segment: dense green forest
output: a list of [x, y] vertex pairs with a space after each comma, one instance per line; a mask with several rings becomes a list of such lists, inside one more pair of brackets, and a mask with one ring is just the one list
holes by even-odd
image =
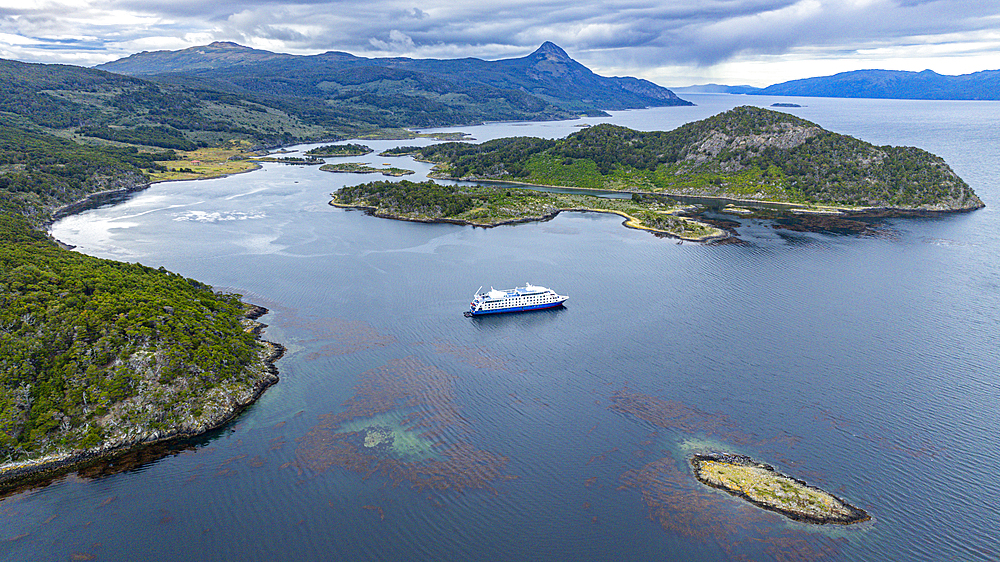
[[517, 181], [537, 184], [669, 193], [679, 195], [726, 197], [809, 204], [946, 210], [979, 208], [983, 205], [966, 183], [939, 157], [913, 147], [875, 146], [855, 138], [826, 131], [814, 124], [791, 115], [754, 107], [739, 107], [707, 119], [684, 125], [672, 131], [642, 132], [607, 124], [587, 128], [558, 141], [523, 137], [499, 139], [480, 144], [446, 143], [421, 148], [420, 158], [439, 163], [440, 176]]
[[246, 308], [236, 295], [216, 294], [206, 285], [160, 269], [94, 258], [63, 249], [41, 232], [55, 208], [101, 190], [141, 188], [149, 183], [145, 171], [163, 168], [161, 162], [175, 158], [173, 150], [146, 152], [127, 146], [88, 146], [19, 125], [23, 119], [0, 113], [0, 464], [15, 462], [181, 431], [193, 433], [205, 429], [230, 415], [234, 397], [241, 401], [270, 375], [264, 361], [270, 350], [248, 331]]
[[187, 151], [198, 149], [198, 144], [186, 138], [180, 130], [165, 126], [141, 125], [131, 129], [92, 126], [80, 128], [75, 132], [79, 135], [110, 140], [122, 143], [143, 145]]
[[[30, 228], [26, 220], [7, 214], [0, 214], [0, 439], [0, 461], [16, 461], [35, 453], [67, 451], [95, 446], [126, 425], [165, 432], [186, 422], [193, 425], [204, 413], [212, 389], [234, 385], [252, 385], [255, 373], [247, 368], [259, 360], [260, 343], [243, 327], [244, 307], [236, 295], [217, 295], [208, 286], [175, 274], [138, 265], [99, 259], [61, 249], [43, 234]], [[155, 408], [152, 415], [143, 408], [151, 403]]]
[[614, 213], [628, 218], [627, 226], [661, 232], [692, 240], [703, 240], [725, 236], [722, 232], [708, 225], [675, 215], [680, 209], [675, 202], [664, 197], [635, 195], [630, 199], [612, 199], [580, 194], [549, 193], [530, 189], [444, 185], [431, 181], [417, 183], [404, 180], [399, 182], [380, 181], [341, 188], [334, 195], [333, 204], [341, 206], [366, 208], [373, 214], [380, 217], [419, 221], [447, 221], [480, 226], [489, 226], [531, 220], [545, 220], [564, 210], [581, 210]]
[[366, 145], [351, 143], [337, 145], [326, 145], [311, 149], [305, 153], [313, 157], [349, 157], [366, 155], [374, 151]]
[[71, 133], [79, 136], [125, 143], [190, 151], [197, 146], [218, 145], [234, 139], [247, 140], [263, 145], [275, 145], [299, 140], [338, 139], [343, 132], [374, 129], [375, 125], [339, 114], [335, 117], [324, 116], [322, 108], [290, 100], [282, 101], [220, 91], [202, 83], [158, 83], [97, 70], [65, 65], [30, 64], [0, 59], [0, 115], [6, 115], [9, 121], [23, 127]]
[[106, 146], [98, 147], [79, 144], [70, 140], [16, 126], [0, 115], [0, 212], [11, 212], [43, 222], [54, 207], [80, 199], [93, 192], [124, 187], [132, 187], [149, 183], [143, 172], [162, 168], [160, 162], [175, 159], [174, 151], [141, 152], [135, 147]]
[[380, 156], [404, 156], [408, 155], [419, 154], [421, 147], [415, 146], [400, 146], [387, 149], [379, 153]]

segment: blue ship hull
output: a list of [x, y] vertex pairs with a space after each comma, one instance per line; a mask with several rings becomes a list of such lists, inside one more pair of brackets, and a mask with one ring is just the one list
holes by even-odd
[[563, 302], [560, 302], [547, 304], [508, 308], [493, 310], [473, 312], [474, 311], [466, 311], [466, 315], [471, 316], [475, 316], [495, 314], [539, 310], [554, 308], [563, 306]]

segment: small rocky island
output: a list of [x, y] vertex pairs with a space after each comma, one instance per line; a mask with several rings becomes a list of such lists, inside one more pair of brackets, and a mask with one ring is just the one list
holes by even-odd
[[319, 168], [322, 171], [337, 173], [380, 174], [391, 177], [399, 177], [416, 173], [412, 170], [394, 167], [378, 168], [361, 163], [351, 163], [325, 164]]
[[727, 454], [700, 454], [694, 456], [691, 461], [696, 478], [706, 485], [723, 490], [765, 509], [776, 512], [795, 520], [817, 524], [851, 524], [869, 520], [870, 516], [863, 510], [853, 506], [831, 494], [788, 476], [779, 473], [771, 466], [759, 463], [746, 456]]
[[320, 165], [324, 163], [322, 159], [311, 157], [301, 158], [303, 157], [285, 157], [264, 156], [250, 159], [254, 162], [265, 162], [298, 165]]

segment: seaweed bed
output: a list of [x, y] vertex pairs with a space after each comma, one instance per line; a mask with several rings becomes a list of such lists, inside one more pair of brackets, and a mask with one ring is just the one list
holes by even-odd
[[[343, 413], [321, 416], [318, 424], [298, 439], [297, 462], [299, 468], [318, 473], [337, 467], [363, 474], [365, 479], [377, 475], [389, 479], [395, 487], [405, 482], [415, 489], [449, 490], [493, 489], [493, 482], [515, 478], [504, 473], [508, 458], [479, 449], [464, 439], [471, 431], [470, 422], [461, 415], [455, 403], [454, 377], [413, 357], [406, 357], [365, 373], [356, 388], [354, 396], [345, 402]], [[408, 451], [401, 445], [404, 440], [411, 445]]]

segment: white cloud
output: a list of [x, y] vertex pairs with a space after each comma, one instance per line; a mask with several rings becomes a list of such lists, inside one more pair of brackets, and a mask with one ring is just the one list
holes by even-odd
[[411, 37], [398, 30], [394, 29], [388, 33], [388, 41], [384, 41], [373, 37], [369, 39], [369, 42], [375, 49], [389, 53], [408, 53], [414, 51], [415, 45]]

